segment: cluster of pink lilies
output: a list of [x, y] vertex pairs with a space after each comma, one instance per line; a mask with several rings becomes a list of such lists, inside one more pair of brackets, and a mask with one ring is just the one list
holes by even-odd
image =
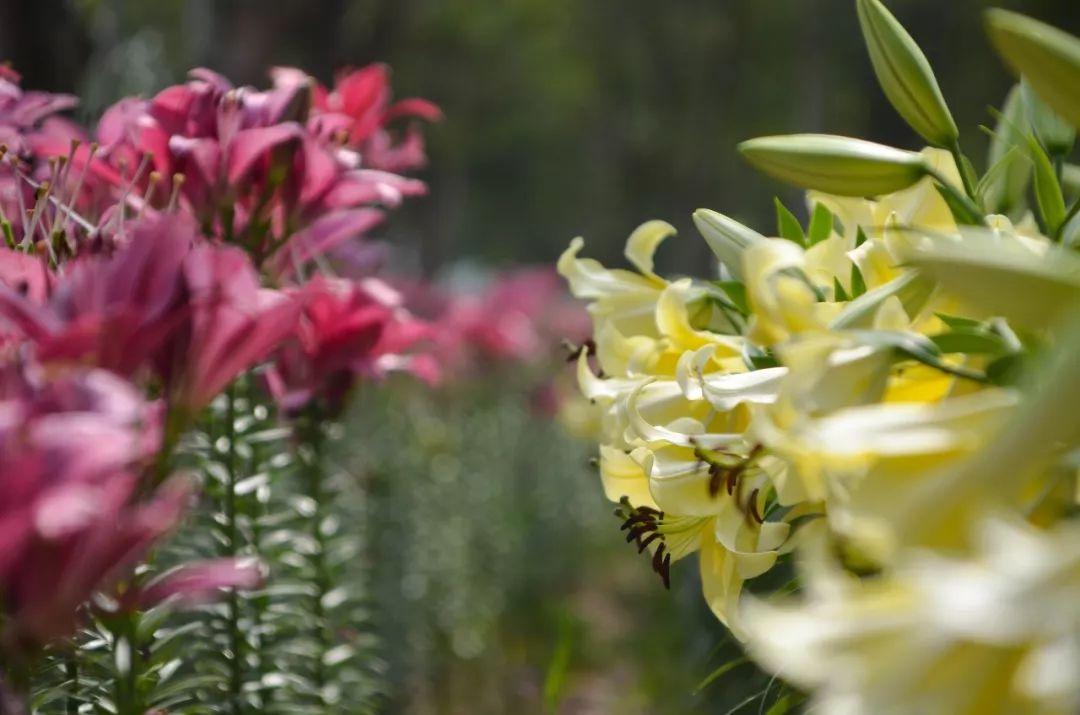
[[325, 415], [337, 414], [354, 383], [404, 370], [431, 384], [468, 371], [478, 360], [527, 360], [546, 351], [552, 336], [587, 332], [579, 314], [556, 306], [559, 287], [553, 273], [525, 271], [500, 278], [486, 294], [454, 298], [429, 287], [373, 277], [370, 244], [363, 237], [406, 198], [424, 193], [425, 184], [406, 175], [426, 163], [420, 123], [440, 120], [439, 108], [420, 98], [392, 102], [387, 68], [375, 65], [345, 73], [328, 89], [297, 69], [276, 68], [268, 91], [236, 86], [209, 70], [194, 70], [187, 83], [167, 88], [150, 99], [128, 98], [107, 109], [91, 133], [59, 114], [76, 103], [73, 97], [23, 90], [14, 71], [0, 68], [0, 219], [6, 244], [0, 250], [0, 661], [12, 672], [56, 639], [72, 632], [92, 592], [108, 591], [122, 607], [144, 608], [168, 598], [199, 601], [225, 588], [252, 586], [263, 576], [259, 564], [228, 560], [193, 563], [153, 580], [127, 578], [156, 542], [178, 526], [191, 500], [194, 481], [170, 468], [170, 454], [212, 400], [244, 373], [278, 406], [283, 421], [316, 404]]

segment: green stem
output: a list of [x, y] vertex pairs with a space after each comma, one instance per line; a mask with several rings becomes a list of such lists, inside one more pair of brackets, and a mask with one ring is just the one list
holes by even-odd
[[173, 466], [173, 456], [181, 438], [192, 422], [192, 417], [189, 410], [185, 407], [178, 405], [176, 399], [168, 399], [161, 447], [153, 466], [152, 479], [146, 481], [146, 489], [154, 489], [161, 485], [167, 478]]
[[948, 148], [953, 158], [962, 182], [965, 194], [972, 202], [976, 202], [976, 194], [975, 187], [971, 182], [970, 178], [966, 169], [966, 164], [962, 150], [959, 143], [959, 139], [954, 139]]
[[312, 599], [312, 609], [314, 617], [313, 636], [317, 647], [313, 665], [313, 679], [317, 689], [319, 706], [325, 706], [323, 691], [326, 684], [324, 657], [330, 646], [330, 635], [328, 630], [324, 605], [324, 599], [330, 588], [330, 577], [327, 569], [326, 556], [327, 544], [323, 529], [326, 502], [324, 464], [325, 433], [322, 425], [321, 412], [313, 406], [304, 418], [302, 430], [303, 438], [309, 450], [304, 466], [305, 487], [315, 507], [310, 520], [310, 533], [316, 547], [311, 560], [315, 587]]
[[148, 708], [141, 696], [139, 684], [142, 662], [140, 645], [137, 641], [136, 612], [124, 612], [115, 615], [110, 629], [113, 635], [113, 664], [117, 670], [114, 685], [114, 696], [117, 715], [144, 715]]
[[965, 207], [974, 217], [979, 217], [982, 226], [986, 226], [985, 216], [982, 210], [971, 197], [957, 190], [955, 186], [937, 171], [932, 169], [927, 170], [928, 175], [936, 181], [942, 190], [946, 192]]
[[70, 681], [65, 698], [65, 712], [68, 715], [77, 715], [79, 702], [77, 696], [79, 684], [79, 670], [77, 658], [77, 652], [72, 651], [66, 654], [64, 660], [66, 678]]
[[[226, 480], [224, 499], [224, 506], [226, 537], [226, 555], [235, 557], [240, 550], [239, 535], [237, 524], [236, 489], [238, 478], [236, 440], [236, 387], [235, 383], [228, 388], [226, 395], [225, 436], [228, 445], [225, 458]], [[242, 712], [241, 698], [243, 683], [242, 663], [244, 643], [240, 629], [240, 600], [236, 589], [230, 589], [227, 602], [227, 613], [229, 648], [228, 662], [229, 672], [229, 691], [230, 711], [236, 715]]]
[[1064, 231], [1072, 220], [1080, 211], [1080, 198], [1078, 198], [1069, 209], [1061, 223], [1054, 237], [1055, 241], [1060, 243], [1064, 238]]

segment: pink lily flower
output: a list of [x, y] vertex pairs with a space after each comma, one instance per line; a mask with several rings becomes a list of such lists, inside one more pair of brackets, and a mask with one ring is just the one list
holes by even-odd
[[[294, 69], [276, 73], [276, 87], [266, 91], [234, 87], [224, 78], [206, 70], [194, 70], [188, 83], [167, 88], [150, 100], [123, 100], [105, 113], [96, 131], [103, 148], [99, 159], [93, 163], [95, 173], [129, 196], [128, 203], [143, 210], [163, 210], [176, 200], [196, 217], [204, 236], [240, 244], [259, 264], [290, 244], [289, 238], [329, 212], [397, 205], [403, 198], [424, 193], [422, 182], [361, 166], [357, 153], [323, 140], [307, 128], [313, 79]], [[358, 218], [351, 235], [357, 236], [372, 226], [365, 214], [341, 213], [342, 218]]]
[[173, 394], [180, 404], [192, 411], [200, 409], [245, 370], [266, 358], [294, 331], [300, 310], [299, 302], [289, 294], [260, 287], [258, 276], [246, 254], [236, 248], [199, 245], [190, 252], [183, 263], [189, 303], [189, 319], [165, 354], [173, 358], [165, 373], [173, 386]]
[[18, 259], [8, 255], [0, 264], [9, 266], [0, 270], [0, 318], [4, 318], [37, 346], [37, 359], [47, 362], [85, 362], [129, 376], [151, 360], [186, 314], [183, 264], [192, 243], [195, 229], [181, 218], [145, 220], [135, 225], [129, 243], [111, 256], [92, 256], [74, 261], [63, 275], [40, 278], [26, 257]]
[[133, 386], [118, 377], [102, 370], [81, 371], [47, 382], [35, 371], [8, 367], [0, 384], [0, 511], [0, 594], [5, 624], [0, 637], [0, 649], [14, 656], [33, 650], [74, 630], [79, 607], [94, 591], [110, 586], [141, 558], [151, 544], [176, 525], [190, 495], [184, 482], [170, 481], [151, 498], [139, 498], [136, 471], [156, 450], [160, 440], [157, 408], [144, 402]]
[[231, 589], [248, 590], [259, 588], [266, 579], [266, 566], [256, 559], [246, 557], [213, 559], [185, 564], [160, 574], [141, 587], [134, 596], [139, 609], [149, 609], [167, 601], [182, 607], [190, 607], [217, 600], [226, 591]]
[[132, 377], [149, 368], [163, 384], [170, 399], [192, 413], [202, 408], [242, 372], [268, 356], [293, 330], [300, 308], [295, 300], [284, 293], [260, 287], [258, 276], [247, 255], [237, 248], [195, 244], [195, 228], [181, 216], [164, 216], [135, 223], [129, 243], [110, 257], [93, 256], [75, 261], [66, 273], [54, 279], [44, 305], [25, 295], [0, 272], [0, 318], [34, 346], [36, 359], [49, 364], [90, 364]]
[[54, 154], [66, 154], [70, 147], [70, 139], [82, 137], [82, 133], [74, 123], [56, 115], [77, 106], [79, 100], [72, 95], [23, 90], [20, 85], [22, 77], [10, 67], [3, 67], [0, 71], [0, 142], [7, 146], [8, 150], [19, 156], [34, 154], [49, 156], [55, 153], [41, 150], [53, 145], [58, 136], [63, 136], [69, 141]]
[[[413, 318], [402, 306], [400, 296], [387, 285], [374, 279], [355, 282], [318, 276], [292, 292], [304, 307], [294, 335], [277, 353], [273, 367], [267, 377], [270, 390], [287, 411], [295, 411], [317, 397], [325, 400], [332, 410], [341, 406], [345, 396], [358, 377], [378, 378], [393, 370], [409, 370], [413, 356], [405, 354], [431, 335], [430, 327]], [[423, 376], [429, 375], [428, 365], [421, 360], [419, 373]]]
[[415, 123], [408, 126], [401, 140], [395, 140], [387, 127], [398, 119], [421, 119], [430, 122], [440, 121], [443, 116], [438, 106], [427, 100], [411, 98], [392, 103], [389, 69], [385, 64], [373, 64], [359, 69], [347, 69], [338, 74], [332, 90], [320, 85], [315, 88], [313, 117], [310, 124], [312, 131], [320, 136], [343, 139], [347, 145], [359, 151], [365, 166], [392, 172], [404, 172], [418, 169], [426, 165], [423, 136]]
[[498, 362], [535, 363], [550, 357], [565, 339], [575, 343], [585, 341], [592, 332], [588, 315], [568, 298], [555, 272], [546, 268], [523, 268], [504, 273], [479, 290], [448, 293], [413, 290], [413, 299], [419, 313], [429, 318], [436, 327], [437, 352], [444, 364], [457, 371], [471, 371]]

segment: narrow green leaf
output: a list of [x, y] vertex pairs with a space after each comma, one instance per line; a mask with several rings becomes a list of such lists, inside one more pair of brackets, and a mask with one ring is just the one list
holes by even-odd
[[808, 245], [812, 246], [827, 239], [831, 234], [833, 230], [833, 214], [822, 203], [816, 203], [812, 213], [807, 237], [808, 241]]
[[865, 243], [867, 241], [867, 237], [863, 227], [859, 226], [857, 229], [856, 234], [855, 246], [858, 247]]
[[699, 693], [725, 674], [738, 667], [750, 662], [748, 657], [743, 656], [739, 658], [726, 662], [714, 670], [699, 683], [694, 690], [694, 694]]
[[852, 263], [851, 276], [851, 296], [853, 300], [865, 294], [867, 289], [864, 278], [857, 264]]
[[867, 330], [863, 331], [852, 331], [852, 335], [864, 344], [881, 348], [890, 348], [896, 350], [899, 354], [945, 373], [982, 383], [988, 382], [987, 376], [981, 372], [949, 364], [942, 360], [940, 349], [928, 338], [918, 334], [898, 331], [878, 330]]
[[970, 354], [1001, 354], [1009, 351], [1009, 346], [997, 335], [988, 331], [979, 332], [975, 331], [956, 331], [930, 336], [931, 340], [943, 354], [957, 353]]
[[977, 320], [972, 319], [960, 316], [954, 316], [942, 313], [935, 313], [935, 315], [950, 328], [958, 331], [965, 330], [969, 331], [983, 329], [983, 323]]
[[962, 180], [965, 187], [975, 187], [978, 182], [978, 173], [973, 164], [966, 154], [959, 153], [959, 164], [958, 168], [962, 175]]
[[792, 692], [784, 695], [776, 701], [768, 710], [765, 715], [785, 715], [791, 711], [806, 700], [805, 696], [799, 693]]
[[793, 213], [788, 210], [778, 198], [774, 199], [777, 218], [778, 230], [779, 236], [802, 246], [806, 246], [806, 237], [800, 223]]
[[1034, 188], [1037, 206], [1048, 235], [1055, 235], [1065, 219], [1066, 211], [1063, 194], [1051, 161], [1042, 147], [1034, 137], [1028, 137], [1028, 154], [1034, 166]]
[[850, 300], [850, 298], [843, 286], [835, 276], [834, 278], [834, 299], [839, 302], [846, 302]]
[[980, 184], [984, 186], [981, 197], [984, 206], [990, 213], [1008, 213], [1014, 209], [1023, 206], [1032, 171], [1030, 162], [1013, 160], [1003, 177], [987, 178], [1009, 153], [1014, 153], [1017, 157], [1026, 152], [1026, 137], [1030, 130], [1027, 121], [1020, 88], [1018, 83], [1012, 88], [1007, 96], [991, 139], [988, 160], [991, 169]]
[[934, 187], [945, 202], [957, 224], [973, 226], [980, 226], [985, 224], [985, 217], [972, 202], [964, 200], [963, 196], [941, 183], [936, 182]]
[[834, 319], [830, 325], [832, 329], [868, 328], [872, 326], [874, 317], [879, 307], [892, 296], [897, 296], [908, 316], [914, 316], [920, 313], [933, 293], [935, 286], [934, 281], [914, 271], [910, 271], [889, 282], [857, 296], [851, 296], [851, 301]]
[[976, 196], [980, 203], [987, 207], [991, 212], [998, 212], [999, 197], [1007, 191], [1007, 185], [1013, 172], [1014, 167], [1018, 164], [1023, 164], [1030, 173], [1030, 164], [1019, 161], [1023, 155], [1018, 147], [1013, 146], [993, 164], [978, 182], [976, 186]]
[[742, 282], [738, 281], [713, 281], [713, 284], [723, 290], [737, 310], [744, 316], [748, 316], [751, 311], [749, 305], [746, 288]]

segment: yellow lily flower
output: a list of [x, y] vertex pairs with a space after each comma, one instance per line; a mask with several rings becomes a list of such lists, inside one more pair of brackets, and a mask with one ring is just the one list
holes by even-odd
[[1052, 715], [1074, 713], [1080, 705], [1080, 551], [1080, 530], [1074, 522], [1046, 532], [1013, 522], [991, 519], [982, 522], [976, 536], [977, 552], [969, 561], [917, 551], [905, 554], [905, 559], [880, 577], [860, 580], [840, 571], [827, 555], [823, 538], [805, 561], [806, 597], [800, 604], [776, 605], [754, 600], [746, 601], [742, 619], [750, 652], [767, 668], [814, 694], [811, 708], [830, 713], [912, 715], [983, 715], [1023, 713]]

